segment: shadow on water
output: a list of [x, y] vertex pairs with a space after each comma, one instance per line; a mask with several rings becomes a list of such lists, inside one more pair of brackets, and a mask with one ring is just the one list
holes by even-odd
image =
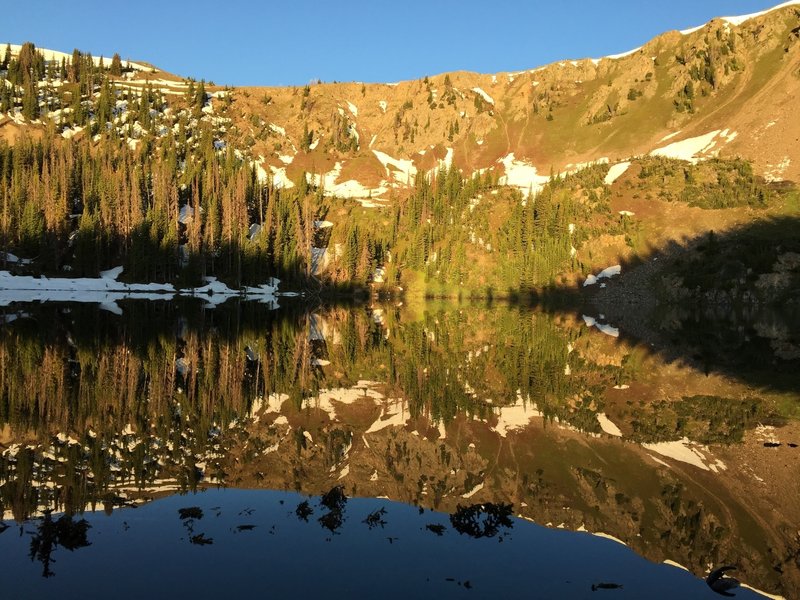
[[588, 315], [602, 325], [609, 325], [620, 338], [636, 343], [668, 362], [679, 361], [709, 373], [718, 372], [757, 387], [787, 392], [800, 392], [800, 216], [779, 216], [747, 223], [723, 232], [712, 231], [660, 247], [652, 247], [643, 255], [630, 260], [619, 259], [622, 275], [598, 280], [595, 285], [563, 288], [554, 285], [539, 294], [539, 305], [546, 311], [556, 313], [577, 309], [576, 316]]

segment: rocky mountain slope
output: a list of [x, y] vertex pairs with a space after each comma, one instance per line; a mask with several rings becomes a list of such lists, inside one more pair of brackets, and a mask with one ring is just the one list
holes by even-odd
[[682, 159], [713, 155], [746, 157], [767, 179], [798, 179], [800, 127], [792, 114], [800, 87], [800, 7], [791, 3], [752, 17], [716, 19], [695, 30], [667, 32], [627, 54], [597, 59], [568, 60], [528, 71], [490, 75], [457, 72], [390, 84], [323, 83], [300, 88], [243, 88], [235, 91], [232, 112], [240, 143], [267, 173], [290, 185], [302, 171], [325, 174], [326, 187], [340, 195], [386, 197], [393, 188], [412, 180], [416, 172], [432, 169], [443, 163], [453, 164], [467, 173], [487, 169], [524, 190], [540, 185], [552, 171], [564, 172], [593, 161], [617, 161], [655, 151]]
[[[289, 188], [303, 172], [316, 174], [329, 192], [344, 197], [384, 199], [414, 180], [416, 173], [452, 163], [467, 174], [487, 170], [525, 191], [540, 186], [552, 172], [571, 171], [589, 162], [614, 162], [660, 150], [663, 154], [686, 159], [713, 155], [745, 157], [753, 162], [757, 172], [772, 180], [796, 180], [800, 174], [800, 125], [792, 114], [800, 88], [800, 5], [792, 2], [751, 16], [720, 18], [692, 30], [668, 32], [625, 54], [595, 59], [567, 60], [527, 71], [487, 75], [460, 71], [389, 84], [319, 83], [301, 87], [235, 88], [223, 111], [232, 122], [221, 135], [226, 142], [259, 164], [262, 174]], [[145, 63], [129, 63], [130, 71], [117, 81], [118, 88], [141, 89], [148, 83], [162, 93], [169, 105], [185, 96], [189, 83]], [[11, 112], [0, 117], [0, 133], [8, 141], [27, 123]], [[58, 61], [68, 55], [46, 50], [50, 60]]]

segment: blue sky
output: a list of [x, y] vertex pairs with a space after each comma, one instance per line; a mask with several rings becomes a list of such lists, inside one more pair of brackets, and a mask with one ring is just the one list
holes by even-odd
[[716, 16], [745, 14], [774, 6], [783, 0], [482, 0], [398, 0], [392, 3], [379, 0], [285, 0], [281, 1], [195, 0], [191, 2], [140, 0], [132, 2], [43, 0], [6, 2], [0, 18], [0, 43], [32, 41], [38, 46], [70, 52], [74, 47], [108, 57], [116, 51], [124, 58], [148, 61], [176, 74], [232, 85], [301, 85], [313, 80], [387, 82], [458, 70], [488, 73], [528, 69], [561, 59], [603, 56], [633, 49], [661, 32], [698, 25]]

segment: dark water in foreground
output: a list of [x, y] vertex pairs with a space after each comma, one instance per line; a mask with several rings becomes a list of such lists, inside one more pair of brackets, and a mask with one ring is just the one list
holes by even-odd
[[[122, 509], [107, 517], [96, 512], [86, 516], [85, 544], [71, 551], [59, 546], [31, 561], [26, 551], [33, 540], [44, 538], [42, 521], [26, 523], [19, 537], [15, 527], [0, 539], [6, 573], [14, 573], [19, 585], [9, 597], [197, 597], [242, 596], [260, 593], [274, 597], [317, 595], [332, 597], [543, 597], [592, 597], [601, 592], [621, 598], [712, 598], [716, 595], [701, 581], [679, 568], [647, 561], [616, 542], [537, 525], [491, 510], [452, 516], [386, 500], [349, 499], [339, 507], [324, 506], [318, 498], [307, 499], [297, 493], [247, 490], [210, 490], [203, 493], [173, 496], [133, 509]], [[73, 518], [72, 528], [82, 522]]]
[[[0, 597], [208, 597], [231, 594], [421, 597], [716, 598], [703, 579], [710, 570], [728, 563], [737, 567], [730, 573], [755, 588], [791, 599], [800, 591], [798, 512], [797, 388], [792, 376], [796, 366], [784, 335], [773, 358], [760, 351], [763, 366], [733, 377], [723, 347], [705, 341], [702, 365], [696, 364], [697, 349], [645, 347], [619, 337], [612, 324], [571, 314], [551, 315], [514, 307], [439, 306], [267, 311], [263, 306], [231, 303], [211, 309], [187, 303], [122, 303], [122, 315], [83, 305], [31, 305], [6, 308], [0, 332], [0, 549], [4, 574]], [[766, 330], [736, 326], [724, 339]], [[751, 342], [764, 350], [773, 346], [767, 334]], [[735, 597], [764, 597], [740, 586]]]

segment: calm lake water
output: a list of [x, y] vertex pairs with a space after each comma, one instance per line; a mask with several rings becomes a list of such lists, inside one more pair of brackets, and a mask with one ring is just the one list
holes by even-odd
[[725, 564], [744, 585], [726, 592], [742, 599], [800, 595], [800, 455], [797, 341], [791, 319], [768, 314], [735, 321], [691, 314], [662, 316], [647, 341], [628, 339], [600, 315], [543, 311], [508, 305], [424, 304], [267, 310], [266, 306], [233, 301], [212, 308], [190, 299], [170, 302], [120, 301], [114, 311], [81, 304], [18, 304], [0, 309], [0, 549], [4, 574], [0, 597], [206, 597], [262, 591], [273, 596], [320, 594], [333, 597], [717, 598], [704, 578]]

